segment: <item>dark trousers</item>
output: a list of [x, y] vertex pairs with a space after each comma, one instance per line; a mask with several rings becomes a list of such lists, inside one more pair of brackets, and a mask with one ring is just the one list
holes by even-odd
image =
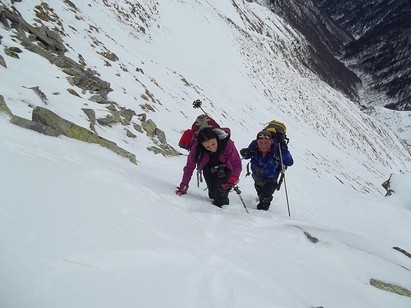
[[270, 206], [271, 202], [273, 198], [273, 195], [278, 185], [276, 179], [264, 179], [257, 176], [253, 174], [252, 176], [254, 180], [254, 186], [256, 190], [257, 194], [259, 198], [259, 204], [257, 205], [257, 209], [264, 210], [268, 210]]
[[216, 172], [212, 166], [206, 166], [203, 170], [203, 175], [207, 185], [208, 189], [208, 194], [210, 199], [213, 199], [213, 204], [220, 207], [229, 204], [229, 200], [228, 196], [229, 190], [223, 190], [221, 185], [227, 182], [231, 175], [231, 171], [224, 167], [224, 176], [220, 173]]

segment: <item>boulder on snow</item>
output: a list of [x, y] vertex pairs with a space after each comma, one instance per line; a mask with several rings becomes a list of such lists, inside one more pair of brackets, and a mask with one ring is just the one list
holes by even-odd
[[41, 107], [34, 107], [32, 115], [32, 121], [35, 122], [40, 123], [48, 127], [50, 127], [61, 134], [71, 138], [90, 143], [95, 143], [107, 148], [119, 155], [123, 157], [128, 158], [132, 163], [137, 164], [135, 155], [116, 145], [115, 143], [97, 135], [97, 134], [87, 129], [82, 127], [62, 118], [48, 109]]
[[12, 112], [11, 111], [7, 105], [5, 101], [3, 96], [1, 94], [0, 97], [0, 112], [2, 112], [8, 115], [12, 116]]

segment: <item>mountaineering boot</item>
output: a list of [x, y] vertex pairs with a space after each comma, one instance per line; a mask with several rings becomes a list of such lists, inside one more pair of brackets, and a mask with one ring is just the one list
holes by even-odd
[[211, 203], [214, 205], [221, 208], [224, 205], [229, 205], [229, 200], [227, 196], [225, 199], [216, 199]]
[[272, 197], [263, 197], [265, 198], [260, 198], [260, 202], [257, 205], [257, 209], [260, 210], [268, 210], [270, 206], [271, 200], [274, 198]]

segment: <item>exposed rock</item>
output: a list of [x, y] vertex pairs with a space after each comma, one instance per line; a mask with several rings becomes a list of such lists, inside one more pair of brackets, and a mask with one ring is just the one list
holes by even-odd
[[56, 137], [60, 135], [61, 135], [61, 133], [54, 129], [46, 125], [36, 122], [23, 118], [13, 115], [11, 119], [10, 118], [10, 123], [11, 123], [24, 128], [36, 131], [45, 135]]
[[150, 111], [155, 112], [155, 109], [149, 104], [148, 103], [144, 104], [140, 105], [140, 106], [144, 111], [148, 112]]
[[[62, 40], [59, 36], [55, 31], [51, 30], [44, 26], [40, 27], [36, 27], [32, 26], [25, 21], [17, 12], [13, 12], [6, 8], [3, 8], [2, 11], [2, 23], [8, 25], [7, 19], [11, 21], [13, 27], [17, 30], [22, 30], [34, 35], [38, 41], [45, 45], [52, 50], [62, 54], [66, 50]], [[5, 18], [5, 23], [3, 20]]]
[[411, 297], [411, 291], [403, 287], [393, 284], [384, 282], [380, 280], [376, 279], [370, 279], [370, 284], [375, 287], [383, 290], [398, 294], [404, 296]]
[[[13, 27], [16, 31], [14, 35], [25, 49], [37, 54], [46, 59], [52, 64], [60, 68], [68, 75], [67, 79], [70, 84], [82, 89], [83, 98], [88, 90], [92, 95], [89, 100], [97, 103], [108, 104], [107, 108], [111, 113], [105, 117], [97, 119], [93, 109], [83, 109], [90, 121], [90, 130], [79, 126], [62, 118], [45, 108], [37, 107], [33, 108], [32, 121], [18, 117], [12, 117], [12, 122], [17, 125], [40, 132], [47, 135], [54, 136], [62, 135], [82, 141], [99, 144], [136, 163], [135, 155], [119, 147], [115, 143], [98, 136], [95, 129], [96, 122], [102, 125], [108, 125], [120, 123], [124, 125], [130, 125], [133, 118], [136, 114], [134, 110], [121, 107], [108, 99], [108, 93], [112, 91], [110, 83], [98, 78], [99, 74], [95, 70], [85, 69], [86, 65], [83, 57], [79, 55], [79, 63], [64, 55], [66, 49], [63, 41], [57, 32], [44, 26], [39, 27], [33, 26], [26, 22], [15, 8], [9, 9], [1, 7], [0, 18], [1, 23], [7, 28]], [[143, 113], [138, 115], [141, 125], [133, 123], [133, 127], [139, 132], [146, 131], [156, 145], [148, 149], [166, 156], [174, 156], [180, 154], [167, 143], [164, 131], [160, 130], [152, 120], [147, 120], [147, 115]], [[43, 20], [57, 20], [58, 16], [45, 4], [36, 6], [36, 16]], [[119, 57], [114, 53], [107, 50], [99, 53], [111, 61], [117, 61]], [[17, 58], [21, 50], [16, 47], [7, 48], [7, 54]], [[37, 87], [32, 87], [43, 102], [47, 104], [47, 96]], [[0, 111], [12, 115], [3, 100], [3, 105], [0, 100]], [[129, 129], [125, 127], [127, 136], [131, 138], [137, 137]], [[148, 111], [156, 111], [151, 105], [146, 104], [142, 107]], [[69, 93], [80, 96], [74, 89], [68, 89]], [[2, 66], [7, 67], [4, 59]], [[149, 95], [153, 101], [153, 96]]]
[[99, 136], [93, 132], [64, 119], [60, 117], [56, 114], [47, 109], [40, 107], [35, 107], [33, 110], [32, 119], [34, 122], [38, 122], [55, 130], [59, 133], [71, 138], [82, 141], [92, 143], [98, 144], [109, 149], [117, 154], [121, 156], [129, 159], [132, 163], [137, 164], [135, 155], [123, 149], [118, 146], [113, 142]]
[[95, 132], [96, 132], [95, 127], [96, 122], [96, 118], [95, 111], [92, 109], [86, 108], [82, 108], [82, 109], [87, 116], [90, 122], [90, 129]]
[[75, 68], [69, 67], [65, 67], [61, 69], [64, 70], [62, 71], [68, 75], [73, 76], [74, 76], [78, 74], [79, 72], [79, 70]]
[[[4, 8], [1, 12], [1, 16], [5, 20], [1, 22], [8, 25], [8, 20], [10, 20], [13, 27], [17, 30], [16, 37], [20, 40], [22, 45], [28, 50], [33, 52], [47, 59], [53, 64], [63, 69], [63, 71], [70, 75], [68, 79], [71, 84], [85, 90], [96, 91], [99, 96], [99, 102], [107, 102], [107, 93], [112, 91], [109, 83], [100, 79], [95, 71], [88, 70], [84, 70], [83, 66], [72, 59], [64, 56], [65, 49], [64, 44], [58, 33], [44, 26], [40, 27], [34, 27], [29, 24], [17, 13]], [[5, 53], [18, 59], [18, 50], [14, 49], [8, 48]], [[29, 33], [28, 37], [25, 33]]]
[[144, 132], [143, 131], [142, 126], [137, 124], [133, 124], [134, 129], [140, 133]]
[[411, 111], [411, 95], [395, 103], [390, 103], [383, 106], [389, 109], [401, 111]]
[[156, 154], [161, 154], [166, 157], [177, 156], [181, 155], [179, 153], [179, 152], [169, 145], [165, 144], [159, 144], [156, 146], [147, 147], [148, 150], [153, 152]]
[[140, 113], [142, 114], [138, 114], [137, 116], [141, 122], [142, 122], [146, 121], [147, 117], [148, 116], [144, 113]]
[[150, 135], [154, 135], [155, 131], [157, 127], [155, 123], [150, 119], [147, 120], [142, 122], [142, 126], [145, 131]]
[[16, 47], [9, 47], [8, 49], [13, 52], [16, 53], [22, 53], [22, 50], [20, 48]]
[[6, 55], [7, 55], [14, 58], [19, 59], [20, 59], [17, 53], [13, 51], [9, 48], [6, 47], [4, 50]]
[[3, 26], [7, 29], [11, 28], [10, 27], [10, 23], [9, 25], [8, 20], [6, 16], [6, 11], [4, 7], [2, 6], [0, 6], [0, 23], [4, 25]]
[[310, 242], [315, 243], [319, 242], [318, 238], [315, 237], [310, 234], [309, 232], [305, 231], [304, 230], [304, 234]]
[[39, 97], [43, 103], [47, 104], [47, 96], [40, 90], [39, 86], [34, 86], [36, 87], [30, 87], [30, 89], [32, 89]]
[[130, 138], [135, 138], [138, 137], [134, 134], [128, 129], [126, 129], [126, 136]]
[[3, 57], [2, 56], [1, 54], [0, 57], [0, 65], [6, 68], [7, 68], [6, 62], [5, 61]]
[[304, 230], [304, 229], [299, 226], [294, 226], [297, 228], [303, 231], [304, 234], [309, 241], [313, 243], [318, 243], [319, 241], [319, 239], [314, 236], [313, 236], [308, 232]]
[[165, 135], [164, 131], [160, 130], [162, 129], [156, 128], [154, 132], [154, 133], [157, 137], [159, 139], [160, 143], [165, 144], [167, 143], [166, 139], [166, 135]]
[[109, 60], [114, 62], [120, 59], [118, 57], [115, 53], [107, 51], [108, 52], [102, 52], [98, 53], [100, 54]]
[[106, 105], [106, 109], [107, 109], [112, 112], [114, 112], [118, 111], [117, 107], [116, 107], [115, 103], [111, 102], [107, 102], [110, 104], [107, 106]]
[[72, 84], [78, 86], [78, 87], [86, 90], [97, 91], [107, 91], [106, 93], [113, 90], [110, 87], [110, 83], [106, 82], [95, 76], [91, 74], [87, 74], [84, 72], [80, 72], [75, 76], [71, 77]]
[[99, 94], [94, 94], [96, 95], [92, 95], [89, 99], [89, 101], [95, 102], [101, 104], [102, 104], [106, 103], [107, 99], [107, 97], [105, 94], [104, 96]]
[[119, 123], [121, 122], [121, 118], [120, 117], [119, 112], [115, 112], [115, 113], [107, 115], [105, 118], [99, 118], [98, 117], [97, 122], [102, 125], [109, 126], [113, 124]]
[[409, 258], [411, 258], [411, 253], [410, 253], [404, 249], [396, 246], [392, 248], [402, 253]]
[[121, 108], [120, 110], [120, 114], [122, 118], [125, 125], [129, 125], [132, 119], [132, 117], [136, 115], [135, 111], [131, 109], [125, 108]]
[[382, 187], [387, 191], [385, 196], [390, 196], [391, 194], [395, 192], [391, 187], [391, 181], [392, 173], [389, 178], [389, 179], [384, 182], [383, 181]]
[[2, 112], [8, 115], [12, 116], [12, 112], [11, 111], [7, 105], [5, 101], [3, 96], [1, 94], [0, 97], [0, 112]]

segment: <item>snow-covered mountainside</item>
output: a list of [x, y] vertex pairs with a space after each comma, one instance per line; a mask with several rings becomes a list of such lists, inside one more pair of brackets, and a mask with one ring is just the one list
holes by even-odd
[[361, 80], [338, 59], [337, 55], [339, 55], [343, 46], [350, 42], [353, 39], [350, 33], [345, 30], [334, 21], [326, 14], [314, 5], [313, 1], [309, 0], [282, 0], [278, 1], [268, 1], [268, 7], [276, 14], [280, 16], [303, 36], [304, 41], [298, 44], [305, 46], [297, 56], [302, 63], [303, 63], [321, 79], [337, 90], [339, 90], [352, 100], [359, 101], [359, 88], [361, 84]]
[[[93, 109], [101, 117], [109, 114], [107, 102], [115, 102], [116, 106], [133, 110], [137, 114], [146, 113], [166, 134], [169, 144], [176, 146], [182, 129], [189, 126], [198, 113], [191, 105], [194, 98], [201, 98], [213, 116], [228, 127], [239, 126], [233, 131], [234, 137], [249, 139], [271, 119], [276, 118], [287, 123], [299, 160], [309, 170], [319, 176], [329, 175], [334, 180], [362, 191], [380, 191], [380, 184], [393, 170], [404, 170], [410, 159], [407, 150], [395, 135], [358, 110], [357, 106], [316, 77], [297, 57], [305, 47], [299, 33], [265, 7], [255, 3], [215, 1], [200, 1], [188, 6], [183, 0], [160, 4], [155, 1], [126, 2], [106, 1], [102, 4], [95, 2], [80, 5], [65, 0], [60, 6], [51, 2], [31, 3], [27, 2], [15, 3], [15, 7], [30, 27], [46, 27], [59, 36], [65, 48], [64, 55], [110, 84], [105, 104], [89, 100], [94, 95], [92, 90], [76, 88], [76, 84], [69, 84], [67, 71], [22, 47], [22, 36], [32, 40], [35, 46], [42, 47], [45, 40], [35, 40], [35, 31], [16, 31], [11, 17], [8, 21], [10, 28], [2, 27], [2, 53], [8, 68], [2, 68], [2, 94], [13, 113], [29, 119], [34, 105], [40, 105], [53, 111], [59, 110], [59, 115], [84, 127], [90, 126], [82, 108]], [[98, 134], [109, 139], [112, 133], [124, 134], [122, 147], [137, 154], [143, 149], [140, 141], [136, 142], [126, 136], [124, 127], [114, 126], [110, 128], [98, 125], [96, 129]], [[5, 50], [16, 46], [22, 50], [17, 59], [6, 55]], [[7, 84], [15, 75], [20, 75], [17, 93]], [[38, 87], [49, 100], [45, 103], [29, 88]], [[162, 119], [175, 118], [175, 127], [164, 127]], [[354, 171], [346, 172], [346, 161], [354, 161], [357, 165]], [[355, 170], [369, 170], [369, 178], [360, 178]], [[310, 147], [313, 140], [319, 140], [325, 145], [319, 149]], [[243, 110], [243, 116], [234, 118], [233, 111]], [[65, 104], [65, 114], [56, 107]], [[137, 134], [131, 123], [127, 128], [133, 133]], [[3, 3], [12, 12], [14, 8]]]
[[[359, 109], [358, 104], [325, 82], [307, 65], [310, 46], [301, 32], [268, 8], [266, 1], [220, 0], [167, 0], [12, 1], [0, 0], [0, 247], [0, 276], [8, 278], [0, 284], [0, 307], [14, 308], [213, 307], [291, 307], [295, 308], [320, 307], [410, 307], [409, 224], [410, 217], [409, 192], [411, 161], [408, 147], [390, 130]], [[191, 105], [197, 98], [203, 102], [202, 106], [220, 125], [231, 128], [231, 138], [238, 149], [248, 146], [265, 124], [274, 119], [285, 122], [295, 165], [288, 168], [281, 190], [275, 192], [272, 207], [264, 212], [256, 209], [256, 193], [251, 177], [245, 177], [247, 161], [242, 161], [243, 171], [240, 177], [241, 194], [230, 193], [230, 204], [219, 209], [211, 204], [203, 182], [197, 187], [194, 175], [186, 196], [175, 195], [186, 157], [178, 142], [182, 133], [202, 111]], [[381, 184], [389, 178], [391, 182], [389, 198]], [[394, 112], [383, 108], [388, 123]]]

